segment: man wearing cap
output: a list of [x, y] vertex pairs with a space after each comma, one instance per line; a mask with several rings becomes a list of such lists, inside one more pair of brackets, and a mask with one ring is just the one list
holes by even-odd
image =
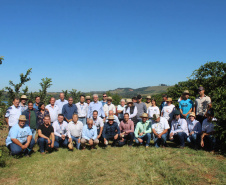
[[171, 122], [173, 118], [173, 113], [175, 109], [175, 105], [172, 104], [172, 98], [168, 98], [166, 101], [167, 103], [168, 104], [164, 106], [162, 110], [161, 115], [162, 117], [166, 118], [169, 123], [170, 126], [171, 124]]
[[182, 118], [180, 118], [180, 112], [179, 110], [175, 110], [174, 113], [174, 118], [171, 124], [170, 139], [171, 140], [173, 140], [180, 145], [180, 148], [183, 149], [185, 145], [185, 141], [187, 138], [189, 134], [188, 133], [188, 128], [186, 120]]
[[78, 107], [74, 104], [73, 103], [73, 99], [74, 98], [70, 97], [68, 99], [68, 104], [65, 104], [62, 109], [62, 113], [64, 116], [64, 118], [67, 122], [68, 124], [72, 119], [73, 114], [77, 114], [78, 113], [77, 108]]
[[103, 100], [101, 101], [103, 108], [106, 103], [107, 105], [107, 98], [108, 98], [106, 93], [104, 93], [103, 96]]
[[14, 98], [13, 103], [13, 105], [8, 108], [5, 115], [5, 120], [7, 123], [9, 127], [9, 131], [11, 128], [11, 127], [17, 124], [18, 124], [18, 120], [22, 112], [21, 111], [21, 107], [19, 105], [19, 100], [18, 98]]
[[110, 110], [108, 114], [108, 117], [106, 117], [106, 119], [105, 123], [109, 122], [108, 121], [108, 118], [109, 116], [113, 116], [114, 118], [114, 123], [115, 121], [118, 125], [119, 127], [120, 123], [120, 122], [117, 116], [113, 114], [115, 113], [111, 110]]
[[146, 113], [144, 113], [141, 115], [142, 121], [137, 123], [135, 130], [135, 139], [136, 143], [142, 145], [144, 140], [145, 142], [146, 140], [146, 148], [148, 148], [150, 143], [151, 137], [152, 128], [151, 124], [149, 120], [147, 120], [148, 118], [148, 114]]
[[59, 108], [59, 114], [63, 113], [62, 112], [62, 109], [64, 105], [68, 103], [68, 102], [69, 101], [65, 100], [65, 96], [64, 93], [60, 93], [59, 98], [60, 99], [56, 100], [55, 105], [57, 105]]
[[68, 125], [66, 121], [64, 121], [64, 117], [63, 114], [59, 114], [58, 116], [58, 120], [53, 123], [52, 126], [54, 130], [55, 141], [54, 144], [54, 148], [59, 148], [60, 146], [63, 147], [67, 147], [68, 143], [68, 139], [67, 128]]
[[103, 107], [105, 115], [105, 117], [108, 117], [108, 114], [110, 110], [113, 111], [114, 115], [116, 112], [115, 106], [112, 104], [112, 97], [109, 96], [107, 99], [107, 102]]
[[119, 121], [122, 121], [124, 119], [123, 112], [126, 107], [125, 103], [125, 99], [121, 99], [120, 103], [121, 104], [117, 106], [117, 110]]
[[147, 109], [151, 106], [152, 106], [151, 100], [151, 96], [147, 96], [146, 99], [146, 103], [145, 104], [147, 108]]
[[215, 131], [214, 128], [214, 124], [212, 122], [214, 116], [214, 112], [212, 108], [207, 111], [207, 118], [203, 121], [202, 128], [201, 143], [201, 147], [202, 147], [208, 151], [213, 151], [215, 148], [216, 142], [216, 138], [214, 136]]
[[76, 103], [76, 105], [78, 113], [78, 116], [79, 122], [80, 120], [83, 124], [84, 125], [86, 124], [88, 109], [88, 105], [89, 104], [85, 103], [85, 97], [84, 95], [80, 95], [80, 102]]
[[[40, 152], [41, 154], [45, 154], [45, 150], [46, 150], [50, 152], [54, 147], [55, 138], [53, 126], [52, 128], [51, 124], [51, 120], [49, 115], [46, 115], [44, 118], [44, 124], [39, 126], [38, 131], [38, 144], [40, 148]], [[50, 138], [51, 136], [51, 140]]]
[[108, 118], [108, 122], [106, 123], [105, 123], [102, 134], [104, 141], [105, 146], [109, 145], [108, 144], [108, 141], [111, 140], [113, 141], [112, 145], [110, 146], [115, 147], [117, 142], [119, 138], [120, 130], [118, 124], [114, 122], [114, 118], [113, 116], [109, 116]]
[[30, 128], [32, 132], [32, 138], [35, 139], [36, 131], [37, 127], [38, 129], [37, 119], [38, 121], [37, 113], [36, 109], [33, 108], [33, 102], [29, 101], [28, 104], [28, 109], [23, 112], [22, 115], [25, 115], [27, 120], [26, 123]]
[[162, 97], [163, 100], [159, 108], [161, 112], [163, 108], [163, 107], [167, 105], [167, 102], [166, 102], [168, 98], [168, 97], [165, 93]]
[[98, 96], [99, 95], [95, 94], [93, 96], [93, 102], [91, 102], [89, 106], [87, 118], [91, 118], [93, 114], [93, 111], [96, 110], [98, 111], [98, 116], [102, 118], [105, 118], [105, 114], [103, 108], [102, 103], [98, 101]]
[[137, 120], [137, 115], [136, 117], [137, 113], [137, 107], [135, 106], [134, 105], [132, 100], [130, 99], [125, 100], [127, 101], [127, 106], [124, 110], [123, 112], [124, 114], [127, 113], [129, 114], [129, 119], [131, 119], [133, 121], [134, 125], [135, 128], [138, 121]]
[[120, 146], [122, 146], [126, 144], [128, 140], [128, 146], [131, 147], [132, 147], [134, 136], [134, 125], [133, 121], [129, 119], [129, 115], [130, 114], [126, 113], [124, 115], [124, 120], [120, 122], [120, 127], [119, 125], [120, 133], [120, 139], [121, 139], [118, 144]]
[[82, 135], [81, 144], [84, 150], [85, 148], [85, 144], [88, 143], [91, 147], [92, 149], [96, 149], [95, 147], [99, 142], [99, 140], [97, 138], [97, 127], [93, 125], [93, 120], [89, 119], [87, 121], [87, 125], [83, 126]]
[[97, 135], [98, 133], [97, 139], [99, 139], [102, 143], [102, 134], [104, 125], [103, 121], [104, 120], [99, 117], [98, 116], [98, 111], [94, 110], [93, 113], [93, 115], [91, 119], [93, 120], [93, 124], [97, 127]]
[[196, 98], [194, 104], [194, 111], [196, 114], [196, 118], [202, 125], [203, 120], [206, 118], [206, 114], [208, 107], [210, 108], [212, 107], [211, 102], [211, 101], [210, 97], [209, 97], [204, 94], [205, 92], [205, 91], [204, 87], [200, 86], [198, 89], [199, 93], [199, 97]]
[[143, 113], [147, 113], [147, 108], [144, 102], [142, 102], [142, 99], [141, 95], [138, 95], [137, 98], [137, 103], [133, 104], [137, 107], [137, 117], [138, 121], [141, 121], [141, 117]]
[[26, 118], [24, 115], [20, 115], [19, 118], [19, 123], [14, 125], [10, 130], [8, 135], [6, 139], [6, 145], [9, 149], [10, 150], [12, 155], [18, 155], [22, 153], [24, 153], [24, 155], [29, 155], [31, 152], [34, 146], [35, 142], [33, 138], [32, 137], [32, 133], [30, 129], [30, 127], [25, 124], [26, 120]]
[[40, 96], [36, 96], [35, 98], [35, 102], [33, 106], [33, 108], [37, 110], [38, 111], [39, 110], [38, 106], [39, 108], [40, 100]]
[[28, 106], [26, 104], [27, 100], [27, 96], [26, 95], [22, 95], [20, 99], [20, 104], [19, 105], [21, 108], [22, 113], [23, 112], [27, 109], [28, 109]]
[[202, 128], [200, 122], [195, 119], [195, 113], [193, 112], [192, 111], [189, 115], [189, 119], [187, 119], [187, 120], [189, 135], [187, 139], [188, 142], [193, 144], [195, 149], [197, 149], [199, 146], [200, 142], [200, 138], [202, 130]]
[[76, 114], [74, 114], [71, 123], [70, 121], [67, 127], [67, 133], [69, 138], [69, 142], [70, 144], [73, 140], [75, 142], [76, 146], [76, 147], [79, 151], [81, 140], [82, 134], [83, 124], [82, 122], [78, 120], [78, 115]]
[[58, 113], [59, 115], [61, 111], [60, 110], [58, 106], [56, 105], [55, 104], [55, 99], [56, 98], [52, 97], [50, 99], [50, 104], [49, 104], [45, 107], [49, 112], [51, 120], [51, 124], [55, 121], [56, 121], [58, 117]]
[[156, 148], [160, 147], [161, 141], [164, 148], [166, 146], [166, 142], [168, 134], [168, 130], [170, 129], [168, 122], [165, 117], [160, 117], [159, 114], [154, 114], [152, 120], [153, 118], [152, 123], [152, 130], [154, 134], [155, 138], [154, 136], [154, 144]]
[[188, 118], [190, 113], [191, 113], [193, 108], [193, 104], [192, 100], [189, 99], [189, 91], [187, 90], [186, 89], [183, 93], [183, 101], [182, 99], [179, 103], [179, 109], [181, 114], [184, 119], [187, 119]]
[[86, 96], [86, 103], [88, 104], [88, 108], [89, 107], [91, 100], [90, 96]]

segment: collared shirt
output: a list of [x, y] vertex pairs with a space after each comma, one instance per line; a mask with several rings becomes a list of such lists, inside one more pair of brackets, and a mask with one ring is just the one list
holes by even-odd
[[88, 125], [84, 125], [83, 127], [82, 134], [82, 138], [89, 140], [91, 139], [95, 140], [97, 137], [97, 127], [93, 125], [92, 128], [89, 128]]
[[106, 104], [103, 106], [104, 112], [106, 115], [107, 113], [107, 117], [109, 112], [111, 109], [114, 113], [115, 114], [116, 113], [116, 109], [114, 105], [111, 103], [110, 105]]
[[92, 119], [94, 124], [97, 128], [97, 129], [101, 129], [99, 128], [104, 126], [103, 119], [99, 117], [98, 116], [96, 120], [94, 120], [93, 116], [91, 119]]
[[147, 108], [144, 102], [139, 102], [141, 103], [134, 103], [134, 104], [137, 108], [137, 118], [141, 118], [139, 117], [142, 116], [143, 113], [147, 113]]
[[134, 133], [136, 138], [140, 137], [139, 136], [139, 133], [142, 133], [142, 131], [144, 136], [146, 133], [151, 133], [152, 132], [151, 123], [148, 119], [144, 124], [143, 121], [137, 123], [136, 128]]
[[81, 102], [77, 102], [79, 103], [76, 103], [78, 113], [78, 117], [87, 117], [88, 109], [88, 104], [84, 102], [82, 105]]
[[207, 118], [203, 121], [202, 126], [202, 131], [206, 133], [209, 133], [215, 131], [214, 128], [214, 124], [212, 122], [208, 122], [208, 119]]
[[39, 110], [38, 105], [37, 107], [36, 103], [34, 103], [33, 106], [34, 109]]
[[114, 123], [110, 125], [109, 123], [105, 123], [102, 134], [103, 138], [106, 138], [106, 136], [113, 137], [117, 134], [120, 134], [120, 130], [118, 124], [114, 122], [112, 122]]
[[[114, 116], [114, 123], [115, 121], [118, 125], [119, 127], [120, 123], [120, 122], [117, 116], [116, 115], [112, 115]], [[105, 123], [109, 122], [108, 121], [108, 118], [107, 116]]]
[[88, 109], [88, 113], [87, 117], [90, 118], [92, 117], [94, 109], [95, 110], [99, 111], [98, 112], [98, 116], [104, 118], [105, 116], [103, 109], [102, 103], [98, 101], [95, 103], [96, 102], [91, 102]]
[[165, 117], [168, 121], [171, 121], [173, 118], [173, 112], [175, 109], [175, 105], [171, 104], [172, 105], [165, 105], [162, 110], [163, 116], [161, 117]]
[[158, 115], [160, 114], [159, 108], [156, 106], [152, 107], [154, 106], [150, 106], [147, 111], [149, 118], [153, 118], [154, 113], [155, 114], [159, 114]]
[[30, 136], [32, 136], [32, 133], [30, 127], [26, 125], [22, 128], [18, 125], [20, 124], [15, 124], [17, 125], [12, 126], [6, 139], [6, 146], [7, 146], [12, 143], [12, 140], [10, 139], [18, 139], [21, 144], [25, 143], [27, 141], [27, 137]]
[[65, 117], [69, 120], [72, 119], [73, 114], [77, 114], [78, 112], [77, 113], [77, 108], [75, 104], [69, 105], [70, 104], [66, 104], [63, 106], [62, 113], [64, 116]]
[[147, 108], [148, 109], [151, 105], [152, 107], [152, 105], [151, 101], [150, 103], [145, 103], [145, 104]]
[[23, 105], [20, 101], [19, 105], [21, 108], [22, 113], [23, 112], [28, 109], [28, 106], [27, 105]]
[[52, 125], [54, 129], [54, 135], [57, 136], [61, 137], [63, 135], [67, 136], [67, 127], [68, 125], [66, 121], [63, 121], [61, 125], [58, 120], [54, 122], [53, 123]]
[[209, 97], [205, 95], [203, 96], [205, 97], [200, 98], [202, 97], [197, 97], [195, 100], [194, 105], [196, 108], [196, 115], [204, 116], [207, 110], [208, 106], [211, 102], [211, 101], [210, 97]]
[[120, 113], [119, 112], [118, 117], [121, 121], [121, 119], [125, 119], [124, 118], [123, 112], [124, 110], [126, 107], [126, 105], [123, 106], [123, 108], [120, 104], [119, 106], [118, 104], [117, 109], [118, 110], [122, 111], [122, 113]]
[[190, 119], [187, 120], [188, 128], [189, 133], [193, 131], [194, 131], [194, 133], [200, 134], [202, 130], [202, 129], [201, 125], [199, 121], [195, 120], [194, 120], [192, 123]]
[[57, 120], [58, 116], [59, 113], [60, 115], [60, 111], [58, 106], [56, 105], [55, 104], [53, 108], [51, 105], [52, 104], [49, 104], [44, 108], [48, 109], [51, 119], [51, 121], [52, 123]]
[[9, 107], [6, 112], [5, 117], [8, 118], [8, 125], [11, 126], [16, 125], [18, 122], [19, 118], [22, 113], [21, 108], [20, 106], [16, 107], [13, 105]]
[[167, 120], [165, 119], [167, 118], [161, 117], [160, 118], [160, 122], [155, 122], [153, 119], [152, 124], [152, 129], [154, 129], [155, 130], [157, 134], [161, 134], [165, 129], [169, 129], [170, 128]]
[[188, 135], [189, 135], [188, 130], [187, 121], [185, 119], [181, 118], [177, 120], [176, 119], [171, 122], [171, 130], [170, 134], [171, 133], [177, 134], [179, 132], [183, 132], [187, 134]]
[[131, 115], [130, 112], [130, 107], [126, 107], [123, 112], [123, 114], [128, 113], [129, 115], [130, 120], [131, 119], [135, 117], [137, 114], [137, 108], [138, 107], [134, 106], [134, 111]]
[[126, 132], [125, 135], [127, 135], [132, 132], [134, 132], [134, 124], [132, 120], [128, 120], [126, 123], [124, 120], [120, 122], [120, 124], [119, 128], [121, 133]]
[[67, 100], [61, 101], [61, 99], [57, 99], [59, 100], [56, 100], [55, 105], [57, 105], [58, 106], [60, 111], [59, 110], [60, 115], [62, 113], [62, 109], [64, 105], [68, 103], [68, 101]]
[[68, 137], [71, 138], [71, 136], [75, 137], [79, 137], [79, 139], [81, 139], [83, 127], [83, 123], [81, 121], [77, 121], [76, 125], [72, 120], [71, 122], [69, 122], [67, 129]]

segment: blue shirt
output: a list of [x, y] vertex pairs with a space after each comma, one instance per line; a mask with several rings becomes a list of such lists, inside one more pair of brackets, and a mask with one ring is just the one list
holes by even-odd
[[195, 132], [193, 133], [200, 134], [201, 134], [202, 130], [202, 127], [199, 121], [195, 120], [192, 122], [191, 122], [190, 118], [188, 121], [187, 119], [188, 129], [189, 133], [193, 131]]
[[82, 138], [84, 138], [88, 140], [93, 139], [94, 141], [97, 137], [97, 127], [93, 125], [92, 128], [89, 128], [88, 125], [84, 125], [83, 127], [82, 134]]
[[104, 126], [102, 134], [103, 138], [106, 138], [106, 136], [110, 137], [114, 137], [116, 134], [120, 134], [120, 130], [118, 124], [114, 122], [111, 126], [109, 123], [105, 123]]
[[108, 101], [104, 102], [103, 100], [101, 101], [102, 105], [103, 106], [108, 103], [106, 102]]
[[27, 142], [27, 137], [31, 135], [32, 137], [32, 133], [30, 127], [26, 125], [22, 128], [18, 125], [20, 124], [17, 124], [13, 126], [10, 130], [8, 135], [6, 139], [6, 146], [7, 146], [12, 143], [12, 140], [10, 139], [18, 139], [20, 142], [22, 144], [26, 142]]
[[77, 113], [77, 108], [75, 104], [69, 105], [70, 104], [65, 104], [62, 109], [62, 113], [64, 116], [65, 117], [69, 120], [72, 119], [73, 114], [77, 114], [78, 112]]
[[98, 112], [98, 116], [100, 117], [103, 117], [104, 119], [105, 116], [103, 108], [102, 103], [98, 101], [99, 102], [94, 103], [96, 102], [91, 102], [89, 106], [88, 113], [87, 117], [90, 118], [92, 117], [94, 109], [95, 110], [99, 111]]
[[38, 105], [37, 107], [36, 103], [34, 103], [33, 106], [34, 109], [39, 110]]
[[[193, 104], [192, 100], [188, 99], [186, 100], [181, 100], [179, 103], [179, 109], [182, 109], [183, 114], [187, 114], [192, 107], [193, 109]], [[188, 114], [186, 118], [190, 117], [189, 116], [189, 114]]]

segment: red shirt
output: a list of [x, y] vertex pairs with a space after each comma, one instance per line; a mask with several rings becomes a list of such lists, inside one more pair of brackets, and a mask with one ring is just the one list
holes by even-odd
[[126, 132], [126, 135], [130, 133], [130, 132], [134, 132], [134, 124], [132, 120], [128, 120], [128, 122], [125, 122], [124, 120], [120, 122], [120, 126], [119, 126], [121, 133]]

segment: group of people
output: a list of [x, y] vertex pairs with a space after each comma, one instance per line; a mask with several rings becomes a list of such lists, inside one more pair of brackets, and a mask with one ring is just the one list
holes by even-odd
[[[140, 95], [131, 99], [121, 99], [120, 105], [116, 106], [112, 104], [112, 97], [107, 97], [107, 94], [103, 94], [103, 100], [99, 102], [97, 94], [94, 94], [92, 103], [90, 96], [81, 95], [78, 103], [74, 104], [72, 96], [65, 100], [64, 93], [60, 93], [60, 97], [56, 102], [54, 97], [51, 97], [50, 104], [45, 106], [40, 100], [39, 96], [35, 97], [35, 103], [29, 100], [26, 105], [27, 99], [26, 95], [22, 95], [20, 99], [15, 98], [12, 106], [9, 107], [5, 115], [5, 119], [9, 126], [9, 133], [6, 139], [6, 145], [9, 149], [12, 155], [24, 154], [29, 156], [33, 150], [35, 143], [39, 144], [39, 152], [44, 155], [47, 151], [58, 150], [59, 146], [71, 149], [75, 148], [84, 150], [88, 147], [95, 150], [97, 144], [107, 148], [110, 142], [112, 147], [127, 145], [132, 148], [134, 141], [137, 146], [144, 145], [148, 148], [153, 138], [155, 147], [167, 147], [167, 139], [177, 143], [180, 148], [184, 148], [186, 141], [191, 143], [195, 149], [203, 147], [210, 151], [214, 150], [216, 142], [214, 135], [214, 125], [212, 121], [214, 116], [210, 98], [204, 94], [205, 90], [203, 87], [198, 87], [199, 95], [194, 102], [189, 99], [189, 91], [187, 90], [182, 93], [182, 97], [178, 100], [179, 104], [179, 110], [176, 109], [171, 98], [164, 95], [160, 108], [156, 104], [156, 99], [151, 99], [151, 95], [146, 97], [146, 103], [142, 102], [142, 96]], [[36, 131], [38, 136], [36, 139]]]

